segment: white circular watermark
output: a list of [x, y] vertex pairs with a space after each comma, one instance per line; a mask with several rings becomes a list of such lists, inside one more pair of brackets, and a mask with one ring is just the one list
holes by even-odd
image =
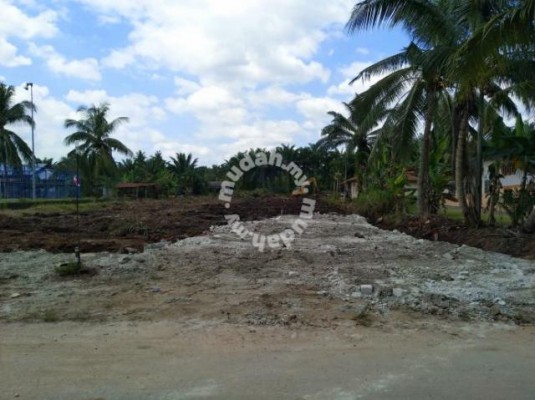
[[[239, 161], [238, 165], [234, 165], [226, 175], [227, 180], [222, 182], [218, 199], [225, 203], [226, 209], [230, 208], [236, 182], [247, 172], [256, 167], [269, 166], [275, 166], [289, 173], [294, 179], [295, 187], [304, 188], [310, 184], [308, 177], [303, 173], [302, 169], [293, 162], [287, 164], [283, 163], [283, 156], [275, 151], [267, 153], [259, 151], [252, 156], [248, 153]], [[253, 246], [262, 252], [267, 247], [274, 249], [285, 247], [290, 248], [297, 235], [301, 235], [307, 227], [307, 221], [313, 218], [315, 203], [314, 199], [303, 197], [300, 213], [298, 218], [293, 222], [292, 226], [279, 233], [269, 235], [265, 235], [253, 232], [246, 228], [240, 220], [239, 215], [233, 214], [225, 215], [225, 218], [232, 231], [242, 239], [249, 237], [251, 238]]]

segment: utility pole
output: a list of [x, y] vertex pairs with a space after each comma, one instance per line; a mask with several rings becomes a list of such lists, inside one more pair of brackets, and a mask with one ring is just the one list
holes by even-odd
[[25, 90], [30, 89], [31, 99], [31, 116], [32, 122], [31, 126], [32, 134], [31, 132], [32, 142], [32, 199], [35, 200], [36, 198], [36, 176], [35, 172], [36, 168], [35, 155], [35, 138], [34, 140], [35, 132], [34, 111], [33, 88], [33, 82], [28, 82], [25, 86]]

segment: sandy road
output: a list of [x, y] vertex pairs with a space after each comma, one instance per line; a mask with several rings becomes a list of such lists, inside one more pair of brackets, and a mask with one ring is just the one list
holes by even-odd
[[230, 324], [208, 325], [197, 322], [160, 321], [156, 322], [122, 322], [102, 324], [65, 322], [52, 324], [0, 324], [0, 398], [5, 399], [107, 399], [344, 399], [533, 399], [535, 395], [535, 328], [498, 325], [466, 325], [432, 322], [420, 324], [418, 328], [370, 328], [349, 326], [336, 329], [291, 329], [279, 326], [254, 328]]

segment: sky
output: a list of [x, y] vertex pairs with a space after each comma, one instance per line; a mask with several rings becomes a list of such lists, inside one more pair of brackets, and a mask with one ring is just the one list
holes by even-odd
[[[402, 32], [394, 30], [348, 34], [344, 29], [355, 0], [19, 0], [0, 0], [0, 81], [16, 87], [15, 101], [30, 100], [30, 92], [23, 90], [26, 82], [34, 83], [34, 100], [36, 107], [35, 153], [38, 158], [51, 157], [57, 161], [70, 150], [62, 142], [69, 132], [62, 126], [66, 118], [80, 119], [76, 108], [106, 102], [110, 104], [110, 119], [123, 116], [131, 119], [114, 134], [133, 151], [143, 150], [148, 156], [159, 150], [167, 158], [178, 152], [192, 153], [202, 166], [220, 163], [237, 152], [253, 148], [272, 148], [282, 143], [300, 146], [318, 141], [322, 127], [329, 123], [328, 110], [344, 112], [343, 101], [348, 101], [372, 82], [356, 82], [351, 86], [347, 83], [368, 65], [398, 51], [408, 44], [408, 39]], [[30, 143], [31, 131], [27, 126], [13, 126], [13, 130]]]

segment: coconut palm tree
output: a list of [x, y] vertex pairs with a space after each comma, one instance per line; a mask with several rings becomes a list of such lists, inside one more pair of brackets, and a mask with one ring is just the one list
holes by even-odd
[[[358, 75], [354, 80], [390, 73], [377, 84], [373, 85], [365, 95], [357, 96], [354, 106], [364, 108], [366, 117], [361, 123], [367, 130], [384, 120], [382, 135], [394, 135], [391, 139], [398, 143], [392, 148], [399, 149], [408, 145], [417, 132], [420, 120], [424, 120], [418, 178], [418, 209], [421, 217], [426, 218], [429, 212], [427, 194], [429, 190], [429, 156], [431, 149], [431, 135], [438, 102], [448, 83], [444, 78], [445, 72], [445, 62], [462, 33], [461, 29], [451, 17], [449, 1], [409, 0], [365, 0], [355, 5], [347, 26], [350, 32], [384, 26], [401, 26], [411, 37], [412, 43], [398, 54], [387, 58], [367, 68]], [[387, 140], [383, 136], [378, 142]]]
[[77, 130], [65, 138], [65, 145], [76, 145], [75, 151], [80, 157], [80, 161], [84, 166], [81, 171], [85, 170], [86, 190], [94, 194], [94, 190], [97, 185], [105, 186], [103, 181], [108, 180], [114, 176], [117, 171], [117, 166], [113, 156], [114, 152], [128, 156], [132, 155], [131, 150], [119, 140], [112, 137], [111, 136], [118, 126], [128, 121], [128, 117], [121, 117], [117, 118], [112, 121], [108, 121], [109, 104], [105, 103], [98, 105], [93, 105], [90, 107], [81, 106], [77, 111], [82, 114], [82, 118], [78, 120], [67, 119], [64, 124], [66, 128], [74, 128]]
[[22, 161], [30, 162], [32, 159], [32, 152], [30, 148], [23, 139], [10, 129], [12, 125], [21, 124], [25, 124], [32, 126], [34, 122], [29, 114], [33, 107], [35, 112], [35, 108], [30, 102], [26, 101], [18, 103], [14, 103], [15, 88], [12, 86], [8, 86], [0, 82], [0, 160], [3, 165], [4, 182], [6, 181], [7, 173], [7, 167], [12, 166], [19, 169], [22, 165]]
[[341, 113], [334, 111], [327, 112], [332, 118], [331, 123], [324, 127], [321, 132], [322, 137], [318, 142], [319, 145], [328, 149], [333, 149], [341, 146], [345, 146], [348, 152], [356, 151], [362, 155], [359, 158], [364, 166], [368, 157], [375, 138], [375, 131], [367, 134], [359, 128], [357, 122], [358, 118], [357, 111], [352, 103], [343, 103], [347, 111], [347, 116]]
[[[528, 109], [535, 104], [535, 68], [533, 40], [529, 41], [526, 37], [535, 38], [532, 20], [521, 28], [511, 26], [499, 32], [495, 29], [504, 24], [509, 18], [528, 3], [496, 0], [484, 1], [451, 1], [451, 13], [465, 32], [457, 48], [446, 61], [448, 79], [454, 83], [456, 90], [455, 96], [457, 119], [454, 125], [454, 136], [456, 143], [455, 168], [456, 192], [467, 223], [480, 224], [481, 203], [482, 149], [488, 107], [497, 109], [511, 116], [519, 116], [512, 95], [521, 100]], [[471, 133], [473, 133], [475, 145], [472, 150], [476, 155], [476, 161], [469, 169], [466, 160], [470, 158], [467, 152]], [[468, 206], [466, 199], [466, 190], [471, 184], [474, 197], [473, 206]], [[477, 130], [472, 129], [470, 120], [477, 121]], [[473, 186], [469, 181], [474, 180]]]
[[345, 146], [345, 168], [344, 179], [348, 178], [348, 165], [349, 158], [354, 158], [357, 164], [351, 167], [358, 179], [359, 193], [363, 190], [363, 179], [372, 147], [376, 137], [376, 131], [369, 133], [359, 128], [356, 122], [358, 119], [357, 111], [352, 103], [343, 103], [347, 111], [348, 115], [333, 111], [327, 112], [332, 118], [331, 123], [324, 127], [321, 132], [321, 139], [317, 142], [321, 148], [325, 148], [329, 150], [336, 149], [341, 146]]
[[193, 157], [192, 153], [185, 154], [187, 153], [176, 153], [176, 157], [171, 157], [171, 161], [170, 170], [176, 174], [181, 175], [192, 170], [193, 170], [197, 167], [198, 159]]
[[196, 171], [198, 159], [193, 157], [192, 153], [176, 153], [176, 157], [171, 157], [171, 162], [168, 167], [171, 172], [176, 176], [182, 189], [192, 190], [196, 179]]
[[[508, 96], [513, 93], [531, 106], [535, 91], [533, 45], [533, 0], [514, 2], [498, 0], [473, 1], [435, 0], [365, 0], [355, 5], [347, 27], [351, 32], [380, 26], [400, 26], [407, 31], [413, 42], [406, 52], [386, 59], [364, 71], [359, 78], [385, 72], [393, 72], [359, 101], [361, 107], [368, 102], [371, 106], [366, 113], [367, 117], [359, 125], [367, 127], [388, 115], [396, 115], [395, 109], [402, 110], [398, 105], [391, 107], [393, 99], [404, 95], [406, 103], [405, 111], [409, 117], [403, 125], [415, 128], [415, 120], [424, 119], [419, 174], [419, 209], [421, 215], [425, 215], [425, 186], [427, 182], [430, 138], [438, 98], [445, 92], [454, 95], [451, 120], [453, 142], [455, 149], [453, 162], [458, 197], [467, 223], [479, 224], [480, 184], [482, 169], [481, 149], [485, 110], [489, 101], [510, 106], [514, 104]], [[498, 26], [511, 26], [513, 19], [517, 27], [500, 42], [497, 35], [490, 39], [483, 35]], [[467, 171], [468, 141], [474, 131], [478, 159], [471, 171]], [[471, 174], [475, 177], [474, 203], [468, 207], [466, 193], [467, 177]], [[418, 92], [415, 84], [408, 95], [405, 86], [411, 73], [423, 88]], [[415, 118], [408, 98], [413, 98], [420, 108]], [[470, 125], [470, 120], [479, 119], [477, 132]], [[474, 53], [480, 56], [474, 60]], [[424, 96], [416, 101], [418, 97], [412, 95]], [[385, 134], [390, 130], [382, 129]]]
[[356, 96], [351, 104], [364, 116], [360, 123], [361, 128], [368, 132], [382, 122], [382, 127], [373, 134], [378, 134], [377, 145], [387, 142], [392, 146], [394, 160], [402, 161], [410, 159], [412, 144], [419, 133], [420, 121], [423, 121], [423, 128], [418, 179], [418, 209], [421, 217], [426, 218], [429, 212], [427, 194], [429, 190], [429, 156], [431, 149], [431, 133], [437, 118], [438, 102], [447, 102], [448, 95], [441, 64], [435, 63], [438, 53], [444, 53], [444, 48], [438, 46], [432, 49], [423, 49], [413, 42], [400, 53], [382, 60], [360, 72], [355, 79], [364, 79], [389, 72], [389, 74], [370, 87], [367, 91]]

